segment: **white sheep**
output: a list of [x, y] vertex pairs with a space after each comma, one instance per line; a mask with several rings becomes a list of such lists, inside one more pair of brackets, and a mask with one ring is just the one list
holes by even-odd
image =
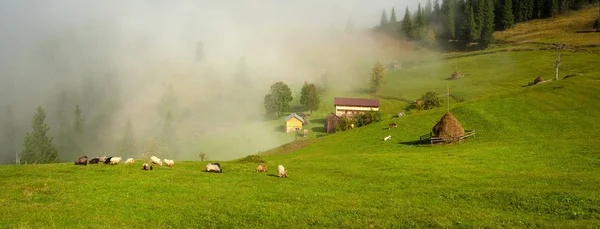
[[287, 177], [287, 171], [285, 171], [285, 169], [283, 165], [279, 165], [278, 168], [278, 177]]
[[122, 158], [120, 157], [112, 157], [110, 160], [110, 164], [112, 165], [117, 164], [119, 164]]
[[384, 138], [384, 141], [390, 140], [391, 139], [391, 135], [388, 135], [388, 136]]
[[134, 163], [134, 159], [132, 158], [127, 159], [124, 163], [127, 164], [133, 164]]
[[163, 159], [163, 162], [167, 165], [165, 166], [172, 167], [174, 166], [174, 162], [173, 160]]
[[206, 169], [205, 172], [211, 172], [222, 173], [222, 171], [221, 167], [219, 163], [209, 163], [206, 165]]
[[157, 164], [161, 166], [162, 166], [163, 163], [160, 158], [156, 157], [157, 156], [153, 156], [150, 158], [153, 164]]

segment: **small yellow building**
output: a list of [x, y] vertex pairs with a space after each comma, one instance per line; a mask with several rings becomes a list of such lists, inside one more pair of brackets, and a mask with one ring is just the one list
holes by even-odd
[[301, 130], [304, 123], [304, 119], [298, 115], [294, 113], [295, 114], [291, 114], [285, 118], [285, 128], [286, 132], [289, 132]]

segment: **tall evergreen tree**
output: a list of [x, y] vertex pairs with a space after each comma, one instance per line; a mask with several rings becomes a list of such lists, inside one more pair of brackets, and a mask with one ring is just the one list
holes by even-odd
[[129, 118], [126, 124], [124, 133], [123, 137], [121, 141], [120, 148], [121, 153], [129, 157], [137, 156], [135, 155], [136, 151], [135, 138], [132, 125], [131, 119]]
[[396, 35], [397, 31], [397, 23], [398, 25], [396, 14], [394, 6], [391, 11], [390, 19], [388, 23], [390, 24], [387, 27], [387, 33], [390, 35]]
[[80, 153], [81, 155], [85, 154], [85, 147], [84, 149], [86, 139], [84, 134], [84, 126], [85, 120], [82, 112], [79, 105], [76, 105], [76, 108], [74, 113], [75, 117], [75, 118], [73, 126], [73, 133], [74, 135], [70, 138], [73, 139], [72, 146], [72, 151], [75, 155], [68, 155], [74, 157], [79, 155]]
[[523, 0], [525, 1], [524, 6], [525, 11], [524, 16], [524, 21], [525, 21], [529, 20], [534, 19], [535, 5], [536, 0]]
[[380, 21], [380, 25], [379, 25], [384, 31], [386, 27], [387, 29], [388, 24], [389, 24], [387, 15], [385, 9], [382, 12], [382, 13]]
[[405, 14], [403, 20], [403, 28], [402, 26], [404, 36], [408, 38], [408, 39], [412, 39], [413, 37], [413, 28], [409, 9], [406, 6]]
[[433, 18], [432, 16], [433, 12], [433, 8], [432, 1], [430, 0], [428, 0], [424, 9], [425, 24], [429, 25], [433, 24]]
[[50, 163], [57, 162], [58, 156], [58, 152], [52, 142], [53, 138], [48, 136], [50, 128], [45, 122], [46, 115], [44, 110], [42, 107], [38, 107], [32, 119], [32, 131], [25, 134], [22, 150], [20, 155], [21, 163]]
[[467, 0], [465, 3], [465, 10], [463, 20], [461, 27], [462, 31], [462, 37], [468, 42], [473, 42], [477, 40], [478, 39], [476, 35], [476, 25], [474, 17], [473, 7], [472, 5], [473, 1], [471, 0]]
[[162, 146], [166, 149], [162, 152], [170, 153], [174, 151], [175, 149], [174, 141], [175, 133], [174, 122], [174, 118], [170, 110], [165, 116], [162, 133]]
[[485, 1], [484, 14], [484, 21], [481, 34], [480, 43], [483, 47], [488, 47], [493, 41], [493, 34], [495, 29], [495, 25], [494, 21], [495, 17], [494, 10], [494, 0], [484, 0]]
[[421, 40], [425, 35], [426, 28], [425, 27], [425, 21], [424, 12], [422, 8], [421, 7], [420, 2], [418, 5], [417, 12], [415, 16], [415, 18], [413, 27], [413, 33], [416, 40]]
[[473, 0], [473, 4], [472, 5], [474, 13], [476, 28], [474, 35], [475, 35], [477, 41], [481, 38], [481, 34], [483, 29], [483, 25], [485, 20], [485, 0]]
[[512, 0], [504, 0], [504, 4], [503, 4], [500, 17], [501, 17], [500, 21], [500, 25], [502, 30], [506, 30], [513, 26], [514, 22], [514, 18], [512, 6]]
[[7, 159], [6, 163], [18, 163], [18, 153], [17, 132], [16, 134], [17, 129], [15, 123], [14, 115], [10, 106], [6, 106], [6, 109], [2, 123], [3, 134], [2, 144], [4, 152], [0, 153], [0, 155], [4, 155]]
[[444, 28], [446, 28], [446, 37], [449, 39], [454, 39], [456, 38], [455, 27], [455, 7], [454, 0], [444, 0], [442, 4], [443, 11], [444, 15]]

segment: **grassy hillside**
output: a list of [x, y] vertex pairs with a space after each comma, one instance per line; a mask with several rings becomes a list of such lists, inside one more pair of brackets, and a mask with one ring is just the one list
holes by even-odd
[[593, 30], [593, 23], [598, 17], [599, 7], [597, 3], [582, 10], [570, 12], [566, 14], [558, 16], [554, 18], [535, 20], [524, 23], [519, 23], [509, 30], [495, 33], [495, 39], [507, 41], [519, 44], [535, 42], [557, 44], [564, 44], [576, 46], [600, 45], [600, 35], [597, 33], [575, 33], [578, 31], [589, 31]]
[[[255, 163], [222, 162], [224, 174], [210, 174], [201, 172], [204, 162], [177, 162], [175, 168], [159, 168], [153, 171], [140, 171], [140, 161], [133, 165], [93, 165], [82, 167], [66, 164], [11, 166], [0, 166], [0, 209], [0, 228], [67, 227], [71, 228], [192, 227], [268, 227], [342, 227], [346, 228], [433, 227], [497, 227], [592, 228], [600, 222], [600, 153], [597, 149], [599, 129], [600, 77], [585, 75], [527, 88], [516, 87], [510, 94], [501, 94], [453, 105], [452, 112], [465, 128], [477, 130], [477, 136], [461, 144], [441, 146], [419, 146], [412, 144], [420, 135], [426, 133], [444, 113], [444, 109], [422, 112], [394, 120], [400, 127], [390, 130], [386, 129], [388, 121], [324, 137], [306, 147], [288, 154], [266, 157], [270, 175], [254, 173]], [[286, 165], [290, 178], [281, 179], [274, 176], [277, 164]], [[382, 137], [393, 135], [392, 141], [383, 142]]]

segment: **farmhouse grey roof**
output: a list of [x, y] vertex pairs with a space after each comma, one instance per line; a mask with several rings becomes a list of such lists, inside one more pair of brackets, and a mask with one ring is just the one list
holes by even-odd
[[334, 105], [337, 106], [347, 106], [368, 107], [379, 107], [380, 105], [380, 101], [378, 100], [369, 99], [351, 98], [335, 98], [334, 101]]
[[294, 117], [301, 121], [303, 123], [305, 123], [304, 119], [295, 113], [293, 113], [289, 115], [285, 118], [285, 121], [287, 121], [292, 118]]

